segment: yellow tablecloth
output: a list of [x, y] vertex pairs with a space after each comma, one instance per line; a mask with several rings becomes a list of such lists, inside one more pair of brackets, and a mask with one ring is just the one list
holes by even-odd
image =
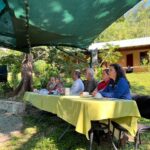
[[60, 97], [61, 96], [46, 95], [41, 95], [36, 93], [30, 92], [26, 92], [24, 96], [24, 100], [29, 102], [34, 106], [42, 110], [44, 110], [48, 112], [50, 112], [56, 114], [57, 114], [57, 107], [58, 101]]
[[120, 100], [102, 99], [86, 98], [82, 98], [78, 96], [61, 96], [41, 95], [30, 92], [26, 92], [24, 97], [24, 101], [25, 100], [29, 102], [36, 107], [43, 110], [57, 114], [57, 116], [61, 118], [71, 124], [75, 126], [75, 130], [80, 133], [85, 134], [88, 139], [88, 131], [90, 130], [91, 126], [91, 121], [98, 120], [104, 120], [109, 119], [113, 120], [121, 125], [127, 129], [131, 135], [135, 136], [135, 134], [137, 130], [137, 120], [140, 116], [140, 114], [137, 106], [135, 101]]

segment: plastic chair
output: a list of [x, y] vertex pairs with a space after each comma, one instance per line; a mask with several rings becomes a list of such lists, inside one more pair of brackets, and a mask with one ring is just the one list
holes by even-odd
[[93, 121], [92, 123], [92, 127], [89, 133], [90, 139], [90, 150], [92, 150], [93, 141], [95, 134], [94, 136], [94, 131], [101, 131], [108, 130], [108, 133], [107, 134], [112, 145], [114, 150], [117, 150], [117, 148], [113, 141], [112, 136], [112, 134], [110, 130], [110, 121], [108, 118], [108, 123], [107, 124], [101, 123], [98, 121]]
[[136, 134], [135, 141], [135, 150], [137, 150], [139, 145], [140, 143], [141, 145], [141, 136], [140, 138], [141, 133], [148, 132], [149, 131], [150, 133], [150, 126], [142, 125], [144, 124], [139, 124], [138, 126], [138, 130]]
[[[103, 136], [101, 135], [105, 132], [103, 131], [107, 129], [108, 131], [108, 124], [101, 123], [98, 121], [93, 121], [91, 122], [92, 126], [92, 127], [89, 133], [90, 139], [90, 150], [92, 150], [92, 148], [94, 137], [98, 138], [96, 141], [96, 142], [99, 146], [100, 143], [99, 142], [100, 138], [99, 140], [100, 136]], [[96, 132], [98, 134], [96, 137]]]
[[[148, 119], [150, 119], [150, 112], [149, 108], [150, 104], [150, 96], [148, 95], [135, 95], [131, 98], [133, 98], [133, 100], [135, 100], [138, 106], [139, 111], [142, 117]], [[148, 132], [150, 132], [150, 126], [149, 126], [142, 124], [138, 124], [138, 128], [135, 139], [135, 150], [137, 150], [139, 145], [140, 143], [141, 145], [141, 136], [140, 138], [141, 133]]]
[[119, 132], [119, 136], [117, 146], [118, 148], [122, 147], [121, 142], [121, 137], [122, 133], [127, 133], [128, 131], [124, 128], [115, 122], [113, 121], [111, 121], [111, 122], [113, 126], [112, 136], [114, 140], [114, 136], [115, 130], [116, 128]]
[[[132, 99], [136, 101], [138, 108], [140, 113], [143, 118], [150, 119], [150, 112], [149, 108], [150, 104], [150, 96], [148, 95], [135, 95], [131, 97], [133, 98]], [[134, 142], [135, 144], [135, 148], [134, 146], [135, 150], [139, 149], [138, 148], [139, 144], [141, 144], [141, 139], [140, 134], [146, 132], [150, 131], [150, 126], [149, 126], [142, 124], [138, 124], [138, 128], [135, 138]], [[113, 137], [114, 135], [114, 130], [117, 129], [118, 129], [120, 134], [119, 135], [119, 139], [120, 141], [121, 132], [126, 132], [128, 131], [116, 123], [112, 121], [113, 129]]]

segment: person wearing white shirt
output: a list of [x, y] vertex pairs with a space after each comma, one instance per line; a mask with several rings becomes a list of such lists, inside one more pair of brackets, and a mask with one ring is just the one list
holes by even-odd
[[74, 71], [72, 78], [73, 78], [74, 82], [70, 90], [71, 95], [78, 95], [82, 92], [84, 91], [84, 85], [81, 79], [80, 80], [80, 75], [81, 75], [80, 71], [76, 71], [78, 70]]

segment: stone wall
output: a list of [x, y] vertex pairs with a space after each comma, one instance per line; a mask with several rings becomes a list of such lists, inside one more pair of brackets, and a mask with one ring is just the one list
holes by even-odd
[[21, 102], [11, 101], [4, 100], [0, 100], [0, 109], [3, 110], [4, 110], [10, 113], [16, 114], [20, 114], [24, 112], [25, 110], [25, 104]]

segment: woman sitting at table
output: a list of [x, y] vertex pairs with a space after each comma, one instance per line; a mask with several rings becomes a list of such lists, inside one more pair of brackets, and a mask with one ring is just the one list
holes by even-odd
[[110, 81], [109, 73], [109, 69], [104, 69], [102, 72], [102, 81], [98, 84], [97, 88], [93, 91], [92, 95], [94, 96], [99, 92], [97, 91], [101, 91], [105, 89], [109, 83]]
[[125, 73], [122, 67], [118, 64], [111, 64], [109, 68], [109, 76], [111, 80], [110, 81], [108, 85], [103, 91], [99, 91], [103, 97], [114, 98], [122, 99], [126, 99], [130, 100], [131, 98], [130, 89], [130, 85], [125, 75]]

